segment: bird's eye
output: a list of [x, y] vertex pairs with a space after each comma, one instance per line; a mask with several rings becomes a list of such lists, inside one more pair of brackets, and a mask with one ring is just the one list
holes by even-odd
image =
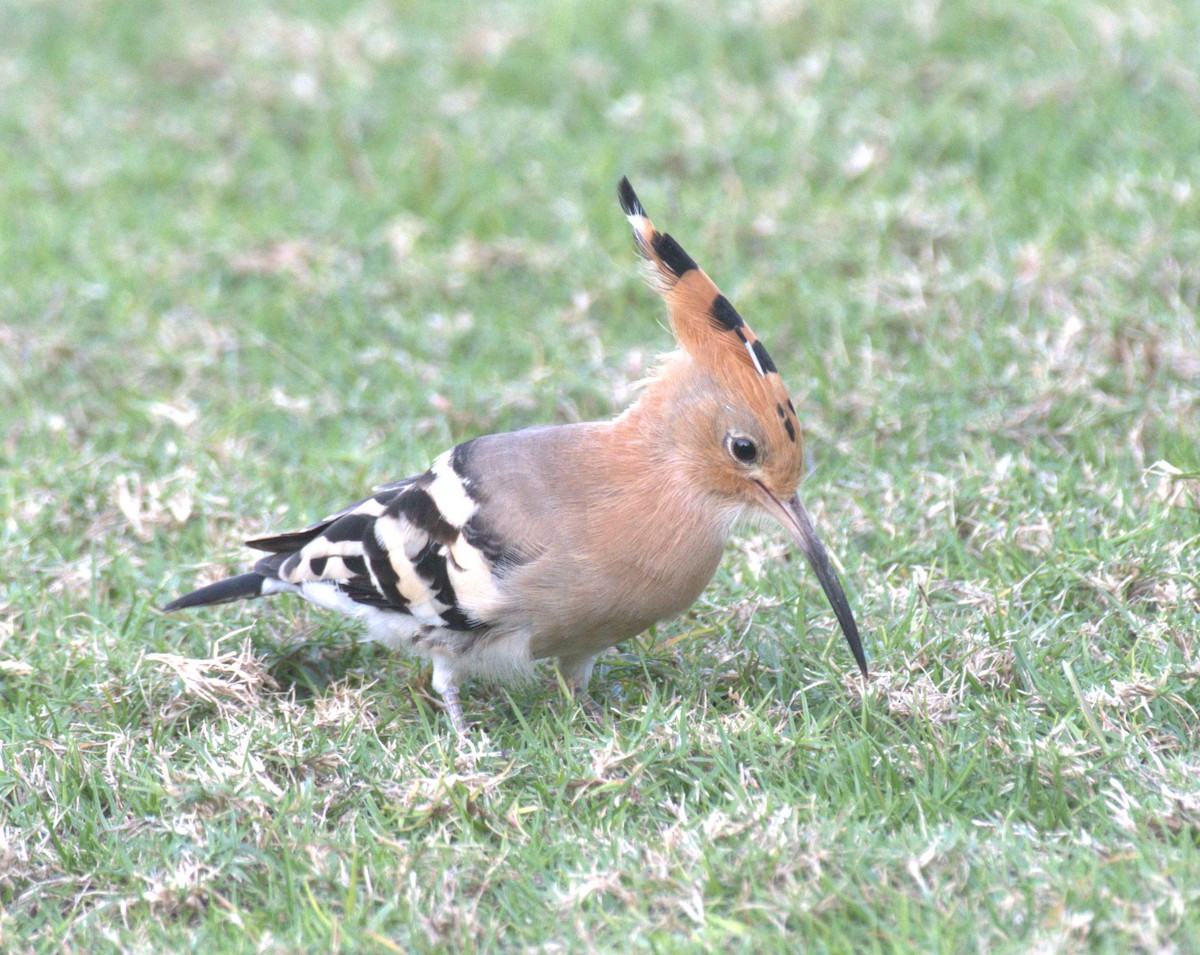
[[729, 446], [730, 451], [734, 458], [741, 463], [748, 464], [752, 463], [756, 460], [758, 452], [755, 443], [747, 437], [734, 437], [730, 439]]

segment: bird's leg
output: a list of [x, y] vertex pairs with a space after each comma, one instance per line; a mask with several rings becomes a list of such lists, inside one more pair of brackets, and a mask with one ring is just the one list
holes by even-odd
[[465, 736], [468, 729], [459, 699], [459, 692], [457, 687], [448, 687], [441, 695], [448, 715], [455, 733], [460, 736]]
[[593, 723], [601, 723], [603, 719], [603, 709], [590, 694], [587, 689], [598, 654], [587, 657], [571, 659], [560, 658], [558, 662], [560, 671], [571, 695], [580, 705], [586, 717]]
[[456, 734], [461, 737], [466, 736], [468, 727], [461, 707], [457, 682], [457, 674], [449, 662], [441, 656], [435, 656], [433, 660], [433, 675], [432, 686], [442, 699], [448, 716]]

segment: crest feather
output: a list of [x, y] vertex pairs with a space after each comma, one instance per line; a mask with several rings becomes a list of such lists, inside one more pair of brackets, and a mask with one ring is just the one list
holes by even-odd
[[638, 252], [647, 262], [647, 270], [651, 283], [666, 301], [672, 330], [680, 346], [696, 361], [709, 365], [735, 364], [740, 367], [750, 366], [762, 377], [776, 373], [776, 368], [765, 348], [742, 317], [714, 283], [670, 234], [658, 232], [626, 177], [622, 179], [618, 187], [619, 202], [632, 228]]

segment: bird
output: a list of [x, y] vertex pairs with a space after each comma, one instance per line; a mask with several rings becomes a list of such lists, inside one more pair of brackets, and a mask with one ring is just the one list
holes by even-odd
[[610, 420], [541, 426], [472, 438], [439, 455], [424, 473], [378, 486], [371, 495], [302, 530], [252, 539], [246, 545], [265, 553], [249, 571], [201, 587], [168, 603], [163, 612], [288, 593], [365, 623], [366, 638], [432, 662], [432, 683], [457, 735], [468, 733], [459, 690], [468, 677], [508, 681], [530, 674], [540, 660], [555, 659], [567, 690], [593, 715], [598, 708], [587, 689], [599, 654], [690, 608], [711, 580], [734, 527], [745, 519], [774, 518], [787, 531], [807, 560], [829, 601], [865, 681], [869, 670], [857, 624], [837, 573], [797, 491], [807, 466], [797, 413], [771, 356], [737, 310], [672, 235], [657, 230], [625, 177], [616, 190], [650, 283], [664, 299], [677, 348], [660, 357], [634, 403]]

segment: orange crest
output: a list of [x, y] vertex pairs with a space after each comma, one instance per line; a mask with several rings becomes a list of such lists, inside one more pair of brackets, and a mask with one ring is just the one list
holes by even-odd
[[773, 411], [789, 441], [796, 444], [799, 436], [795, 410], [769, 353], [730, 301], [671, 235], [656, 230], [627, 178], [622, 178], [618, 188], [619, 201], [632, 227], [639, 253], [648, 261], [650, 281], [666, 301], [672, 330], [679, 344], [692, 360], [758, 404], [765, 405], [764, 411]]

